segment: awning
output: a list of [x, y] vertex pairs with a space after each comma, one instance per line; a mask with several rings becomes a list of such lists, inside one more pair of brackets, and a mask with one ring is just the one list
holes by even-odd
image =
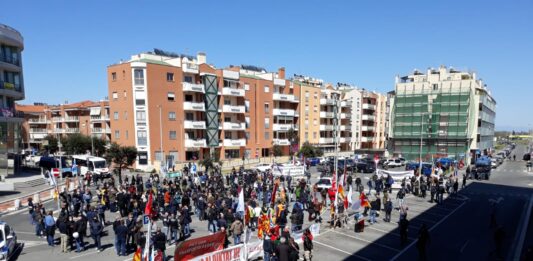
[[101, 113], [101, 108], [99, 107], [95, 107], [90, 109], [90, 113], [91, 117], [93, 115], [100, 115]]

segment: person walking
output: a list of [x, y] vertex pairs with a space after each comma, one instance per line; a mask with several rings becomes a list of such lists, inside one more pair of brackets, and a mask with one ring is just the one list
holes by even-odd
[[427, 260], [426, 247], [430, 242], [430, 237], [428, 229], [426, 225], [427, 224], [423, 224], [419, 231], [417, 245], [417, 247], [419, 255], [419, 260]]
[[234, 245], [237, 245], [241, 243], [241, 236], [243, 232], [244, 227], [242, 222], [241, 222], [240, 218], [238, 218], [231, 224], [230, 229], [230, 231], [233, 236], [233, 241]]
[[52, 211], [48, 211], [48, 213], [45, 217], [44, 219], [45, 229], [46, 236], [48, 245], [53, 247], [55, 245], [54, 242], [54, 236], [56, 227], [56, 223], [53, 217], [53, 213]]
[[312, 257], [313, 245], [312, 239], [313, 241], [313, 236], [308, 227], [308, 229], [305, 230], [303, 236], [304, 255], [304, 260], [307, 261], [311, 261]]
[[467, 174], [463, 174], [462, 179], [462, 184], [461, 189], [464, 189], [466, 185], [467, 179]]
[[404, 198], [406, 193], [404, 187], [402, 186], [398, 192], [396, 198], [397, 198], [398, 208], [398, 210], [402, 206], [404, 202]]
[[116, 249], [117, 255], [120, 256], [125, 256], [127, 255], [126, 250], [126, 243], [128, 232], [128, 227], [123, 223], [125, 223], [123, 219], [118, 220], [118, 224], [115, 229], [115, 235], [116, 239], [115, 242], [117, 242]]
[[385, 216], [384, 221], [386, 222], [390, 222], [391, 220], [391, 214], [393, 209], [393, 205], [391, 200], [392, 199], [388, 198], [384, 205], [385, 211]]
[[102, 223], [100, 221], [97, 216], [94, 216], [92, 220], [90, 221], [90, 225], [91, 237], [92, 237], [94, 241], [94, 245], [95, 245], [98, 252], [102, 252], [101, 241], [101, 236], [103, 229]]

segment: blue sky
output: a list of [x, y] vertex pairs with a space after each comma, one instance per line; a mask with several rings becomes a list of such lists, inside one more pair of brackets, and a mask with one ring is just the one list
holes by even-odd
[[25, 103], [40, 102], [55, 103], [104, 98], [107, 94], [106, 66], [137, 53], [157, 48], [183, 53], [195, 54], [199, 51], [206, 51], [208, 62], [220, 67], [235, 64], [254, 64], [274, 71], [281, 66], [286, 67], [288, 75], [295, 73], [317, 77], [333, 83], [340, 82], [351, 83], [367, 89], [385, 92], [394, 89], [394, 76], [408, 74], [413, 70], [448, 65], [458, 69], [477, 71], [488, 85], [497, 101], [497, 129], [524, 129], [532, 126], [531, 105], [533, 101], [533, 90], [530, 77], [533, 73], [533, 1], [460, 1], [186, 1], [106, 1], [102, 0], [82, 1], [11, 1], [3, 4], [0, 22], [18, 29], [25, 37], [25, 49], [23, 55], [26, 95]]

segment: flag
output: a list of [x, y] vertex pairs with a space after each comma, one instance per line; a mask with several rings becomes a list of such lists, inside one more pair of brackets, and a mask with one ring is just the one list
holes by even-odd
[[345, 209], [347, 209], [352, 203], [353, 202], [352, 197], [352, 186], [350, 186], [349, 190], [348, 195], [345, 199], [344, 206], [345, 204]]
[[244, 194], [243, 189], [241, 186], [239, 194], [238, 203], [236, 210], [238, 212], [243, 212], [245, 211]]
[[149, 197], [145, 207], [145, 215], [149, 216], [150, 218], [153, 213], [152, 214], [152, 209], [153, 197], [151, 192], [149, 195]]
[[76, 163], [76, 159], [74, 158], [72, 166], [72, 173], [76, 176], [78, 176], [78, 167]]
[[134, 254], [133, 259], [132, 261], [141, 261], [141, 247], [137, 247], [137, 249]]
[[[146, 235], [145, 245], [144, 250], [143, 256], [145, 261], [149, 261], [151, 260], [150, 251], [151, 233], [151, 226], [152, 228], [151, 220], [149, 220], [148, 227]], [[151, 194], [150, 197], [151, 199]]]
[[274, 183], [271, 199], [271, 203], [275, 203], [276, 193], [278, 189], [279, 181], [277, 178]]
[[363, 207], [368, 207], [370, 206], [367, 198], [365, 194], [362, 192], [360, 196], [360, 206]]
[[158, 250], [154, 257], [153, 256], [153, 261], [163, 261], [163, 254], [162, 252]]

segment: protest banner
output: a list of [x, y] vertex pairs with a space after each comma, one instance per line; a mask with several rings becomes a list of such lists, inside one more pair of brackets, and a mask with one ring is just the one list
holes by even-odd
[[211, 235], [198, 238], [192, 239], [179, 243], [176, 247], [174, 256], [174, 260], [184, 260], [182, 261], [190, 260], [198, 256], [199, 256], [222, 249], [225, 237], [224, 232], [218, 232], [218, 233]]
[[255, 260], [263, 256], [263, 241], [255, 241], [257, 242], [250, 243], [246, 245], [242, 244], [225, 249], [205, 254], [189, 260], [191, 261], [238, 261]]

